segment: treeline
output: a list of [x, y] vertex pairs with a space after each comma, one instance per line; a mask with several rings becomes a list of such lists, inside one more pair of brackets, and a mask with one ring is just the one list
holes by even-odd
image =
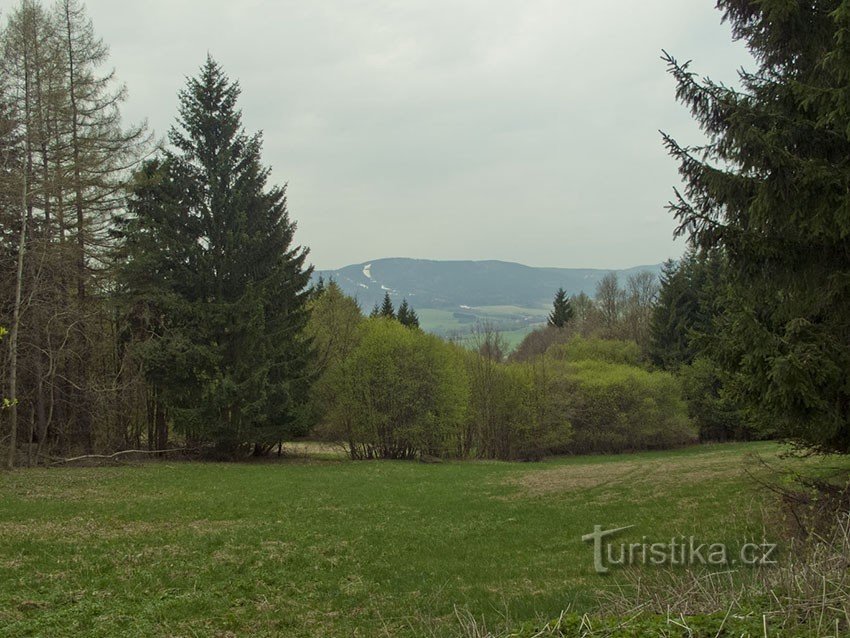
[[303, 431], [313, 352], [304, 332], [311, 268], [306, 265], [307, 251], [294, 242], [295, 224], [289, 220], [284, 189], [267, 185], [269, 170], [260, 164], [261, 137], [244, 132], [237, 103], [240, 90], [211, 58], [179, 95], [178, 121], [162, 148], [153, 146], [144, 126], [124, 128], [119, 112], [126, 91], [105, 68], [108, 53], [78, 0], [61, 0], [49, 8], [34, 0], [23, 0], [8, 16], [0, 37], [3, 54], [0, 93], [0, 267], [0, 325], [8, 328], [2, 365], [5, 464], [44, 462], [57, 455], [145, 448], [155, 451], [177, 446], [230, 458], [249, 452], [264, 454], [281, 441]]
[[556, 293], [548, 325], [529, 334], [510, 356], [511, 361], [526, 361], [550, 352], [578, 336], [603, 340], [620, 339], [632, 344], [634, 356], [630, 363], [651, 372], [664, 371], [673, 374], [678, 382], [678, 394], [686, 401], [688, 414], [697, 430], [701, 441], [748, 440], [773, 436], [776, 432], [757, 429], [747, 417], [743, 404], [732, 396], [729, 377], [712, 355], [720, 330], [719, 318], [723, 315], [728, 276], [726, 259], [721, 251], [702, 252], [691, 249], [678, 261], [671, 260], [663, 265], [660, 281], [647, 271], [631, 276], [622, 287], [612, 272], [600, 282], [593, 297], [582, 294], [568, 298], [562, 289]]
[[12, 464], [18, 443], [24, 442], [29, 460], [45, 452], [76, 447], [87, 449], [119, 447], [138, 426], [134, 414], [145, 407], [144, 390], [136, 384], [125, 362], [119, 338], [118, 313], [108, 299], [114, 288], [112, 269], [115, 263], [112, 217], [125, 206], [125, 187], [128, 176], [147, 148], [148, 138], [144, 127], [122, 127], [119, 110], [126, 91], [104, 67], [108, 49], [96, 36], [81, 4], [75, 0], [62, 0], [47, 8], [34, 1], [21, 2], [10, 14], [0, 37], [2, 64], [0, 86], [0, 244], [0, 323], [9, 329], [7, 354], [2, 361], [2, 374], [8, 393], [4, 419], [10, 426], [2, 438], [10, 452], [7, 464]]
[[688, 418], [679, 380], [671, 374], [642, 368], [637, 344], [618, 340], [586, 339], [563, 331], [564, 341], [525, 361], [505, 360], [505, 345], [499, 333], [486, 325], [477, 327], [474, 350], [453, 344], [378, 314], [366, 319], [353, 299], [346, 297], [332, 281], [312, 302], [308, 331], [320, 354], [316, 382], [310, 398], [316, 434], [327, 440], [344, 443], [352, 458], [390, 458], [439, 457], [531, 460], [558, 453], [606, 453], [665, 448], [693, 442], [698, 438]]
[[297, 244], [284, 189], [268, 184], [269, 170], [261, 164], [262, 137], [244, 132], [238, 105], [240, 89], [210, 57], [178, 97], [178, 119], [163, 147], [153, 147], [144, 127], [124, 127], [119, 114], [126, 91], [105, 68], [108, 53], [77, 0], [60, 0], [49, 8], [34, 0], [21, 0], [0, 32], [0, 269], [0, 324], [5, 330], [2, 376], [5, 465], [41, 462], [66, 453], [178, 447], [228, 458], [267, 453], [283, 441], [312, 432], [347, 445], [354, 458], [408, 458], [419, 455], [532, 460], [548, 453], [616, 452], [732, 438], [781, 437], [820, 452], [850, 452], [850, 292], [847, 197], [850, 131], [843, 93], [847, 68], [842, 13], [804, 5], [766, 14], [759, 3], [723, 3], [733, 30], [757, 52], [758, 71], [742, 75], [743, 93], [700, 79], [668, 57], [681, 99], [708, 133], [709, 144], [693, 150], [664, 137], [687, 185], [670, 206], [692, 248], [679, 262], [666, 264], [660, 283], [645, 272], [622, 283], [609, 274], [593, 296], [557, 293], [548, 328], [532, 333], [510, 357], [496, 331], [480, 326], [473, 352], [422, 333], [408, 303], [396, 309], [388, 296], [370, 319], [332, 283], [311, 290], [307, 250]]

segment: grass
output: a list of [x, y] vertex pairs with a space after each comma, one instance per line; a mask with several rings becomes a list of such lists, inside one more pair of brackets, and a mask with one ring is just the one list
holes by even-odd
[[621, 583], [616, 573], [601, 577], [593, 572], [591, 547], [579, 539], [595, 525], [635, 525], [633, 538], [667, 539], [680, 535], [732, 543], [760, 535], [759, 511], [767, 496], [743, 473], [751, 453], [775, 458], [780, 448], [772, 444], [738, 444], [627, 456], [554, 459], [540, 464], [356, 462], [334, 459], [332, 451], [322, 450], [322, 458], [251, 464], [149, 463], [103, 468], [30, 469], [0, 476], [0, 633], [4, 636], [381, 636], [458, 635], [457, 608], [494, 625], [505, 619], [555, 618], [564, 608], [580, 611], [592, 609], [600, 592], [615, 590]]
[[[423, 330], [447, 337], [461, 336], [470, 342], [470, 334], [477, 322], [489, 322], [498, 329], [506, 340], [510, 349], [515, 348], [531, 330], [543, 324], [548, 313], [548, 309], [514, 306], [483, 306], [472, 308], [451, 310], [426, 308], [416, 308]], [[476, 318], [469, 321], [462, 321], [455, 316], [455, 312]]]

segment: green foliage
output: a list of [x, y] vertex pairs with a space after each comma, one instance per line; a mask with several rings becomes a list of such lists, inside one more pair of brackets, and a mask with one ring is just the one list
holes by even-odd
[[321, 432], [326, 438], [346, 442], [352, 458], [413, 458], [421, 454], [440, 456], [448, 451], [450, 439], [462, 421], [467, 401], [467, 388], [460, 351], [431, 335], [407, 329], [397, 322], [382, 318], [366, 320], [358, 328], [357, 344], [348, 357], [329, 370], [321, 382], [321, 392], [329, 401]]
[[552, 327], [561, 328], [565, 327], [572, 319], [575, 313], [572, 307], [571, 302], [563, 288], [560, 288], [556, 293], [553, 303], [553, 309], [548, 318], [548, 325]]
[[403, 325], [410, 328], [419, 328], [419, 319], [415, 310], [410, 307], [406, 299], [404, 299], [398, 310], [396, 318]]
[[688, 404], [689, 414], [699, 429], [700, 440], [707, 441], [748, 440], [753, 438], [754, 434], [747, 426], [739, 407], [724, 389], [725, 373], [711, 358], [701, 356], [696, 358], [691, 364], [680, 367], [679, 372], [683, 386], [684, 397]]
[[389, 292], [386, 292], [381, 306], [379, 312], [376, 316], [379, 316], [388, 319], [395, 319], [396, 315], [392, 301]]
[[357, 327], [363, 319], [362, 311], [356, 301], [345, 294], [336, 282], [331, 281], [314, 290], [314, 295], [308, 305], [309, 317], [305, 332], [312, 343], [315, 354], [314, 364], [318, 373], [322, 373], [330, 367], [337, 365], [347, 357], [356, 345]]
[[260, 164], [261, 137], [244, 134], [237, 104], [239, 85], [231, 82], [211, 58], [180, 94], [179, 125], [169, 133], [174, 150], [148, 163], [137, 177], [130, 203], [130, 215], [122, 224], [127, 263], [120, 274], [127, 317], [145, 375], [174, 425], [192, 445], [213, 443], [229, 456], [251, 443], [257, 453], [304, 428], [301, 416], [309, 384], [310, 343], [301, 335], [307, 320], [308, 285], [311, 269], [305, 266], [307, 251], [293, 246], [295, 224], [289, 220], [284, 189], [267, 186], [269, 171]]
[[651, 340], [648, 349], [649, 358], [654, 364], [667, 370], [676, 371], [680, 366], [690, 364], [699, 353], [710, 352], [717, 330], [715, 318], [723, 312], [723, 299], [725, 294], [726, 260], [720, 251], [700, 252], [689, 250], [680, 262], [668, 261], [663, 267], [661, 288], [658, 301], [653, 313], [651, 329]]
[[701, 249], [722, 249], [728, 260], [728, 291], [715, 349], [717, 359], [732, 376], [727, 388], [746, 407], [748, 416], [764, 431], [773, 431], [816, 450], [850, 453], [850, 311], [850, 200], [848, 196], [850, 141], [850, 45], [847, 3], [836, 0], [811, 2], [719, 0], [718, 5], [736, 37], [744, 41], [756, 59], [756, 70], [740, 74], [741, 91], [702, 79], [668, 55], [669, 68], [677, 83], [677, 96], [706, 133], [709, 142], [697, 148], [684, 147], [665, 135], [666, 147], [677, 162], [687, 187], [670, 206], [680, 223], [679, 232]]
[[724, 313], [726, 294], [726, 260], [721, 251], [714, 250], [701, 253], [690, 249], [680, 262], [668, 261], [664, 267], [659, 302], [654, 311], [652, 327], [652, 339], [647, 355], [656, 366], [681, 374], [690, 414], [699, 428], [701, 441], [749, 440], [753, 435], [739, 406], [728, 390], [729, 377], [717, 361], [716, 345], [719, 339], [717, 318]]
[[566, 343], [553, 345], [548, 351], [548, 356], [553, 359], [571, 362], [590, 360], [618, 364], [637, 366], [641, 364], [641, 350], [635, 342], [608, 339], [586, 338], [578, 335], [573, 337]]
[[467, 426], [464, 431], [463, 446], [458, 449], [458, 454], [505, 460], [536, 460], [548, 454], [564, 450], [570, 441], [572, 431], [564, 404], [563, 380], [552, 373], [551, 367], [542, 357], [530, 363], [501, 364], [478, 353], [471, 353], [467, 361], [471, 392]]
[[687, 407], [683, 399], [680, 381], [668, 372], [651, 372], [635, 366], [586, 359], [567, 364], [566, 374], [569, 381], [568, 408], [574, 432], [570, 450], [577, 453], [616, 453], [647, 449], [663, 449], [695, 442], [698, 437], [688, 418]]

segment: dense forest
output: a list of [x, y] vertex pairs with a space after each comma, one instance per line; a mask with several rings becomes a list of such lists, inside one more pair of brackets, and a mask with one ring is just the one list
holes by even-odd
[[612, 273], [600, 283], [593, 297], [556, 291], [547, 327], [531, 333], [513, 353], [490, 325], [477, 326], [472, 345], [445, 341], [421, 331], [415, 310], [405, 301], [396, 309], [389, 296], [368, 315], [332, 281], [309, 286], [312, 269], [287, 208], [286, 189], [269, 183], [270, 171], [261, 161], [262, 137], [244, 130], [239, 105], [240, 88], [210, 56], [176, 98], [177, 122], [161, 144], [144, 127], [124, 124], [119, 111], [127, 91], [107, 68], [107, 50], [78, 0], [62, 0], [49, 7], [34, 0], [21, 0], [3, 25], [0, 97], [0, 313], [4, 351], [0, 371], [5, 395], [0, 442], [6, 466], [50, 462], [63, 456], [127, 450], [172, 451], [225, 459], [267, 455], [291, 439], [309, 435], [343, 445], [352, 458], [438, 458], [538, 459], [547, 454], [608, 453], [673, 447], [700, 441], [782, 438], [816, 451], [846, 453], [850, 448], [850, 363], [848, 157], [846, 9], [771, 10], [773, 3], [720, 2], [735, 35], [748, 43], [760, 66], [742, 74], [740, 91], [702, 79], [667, 55], [679, 98], [702, 127], [708, 142], [700, 148], [682, 147], [669, 135], [663, 141], [680, 167], [685, 187], [669, 205], [691, 245], [682, 259], [666, 263], [661, 281], [644, 272], [622, 282]]

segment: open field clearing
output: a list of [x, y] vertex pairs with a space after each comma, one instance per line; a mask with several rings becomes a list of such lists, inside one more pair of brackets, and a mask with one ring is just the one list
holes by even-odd
[[768, 497], [744, 473], [754, 454], [775, 460], [781, 448], [771, 444], [737, 444], [631, 456], [558, 459], [539, 464], [354, 462], [304, 458], [252, 465], [163, 462], [115, 467], [23, 470], [0, 478], [0, 618], [3, 636], [184, 636], [281, 635], [294, 636], [457, 635], [456, 607], [496, 625], [505, 617], [519, 621], [557, 617], [562, 609], [592, 610], [599, 592], [619, 587], [617, 573], [605, 577], [594, 574], [591, 547], [579, 539], [596, 524], [613, 527], [635, 524], [634, 537], [696, 536], [715, 542], [736, 543], [747, 537], [760, 537], [760, 511]]

